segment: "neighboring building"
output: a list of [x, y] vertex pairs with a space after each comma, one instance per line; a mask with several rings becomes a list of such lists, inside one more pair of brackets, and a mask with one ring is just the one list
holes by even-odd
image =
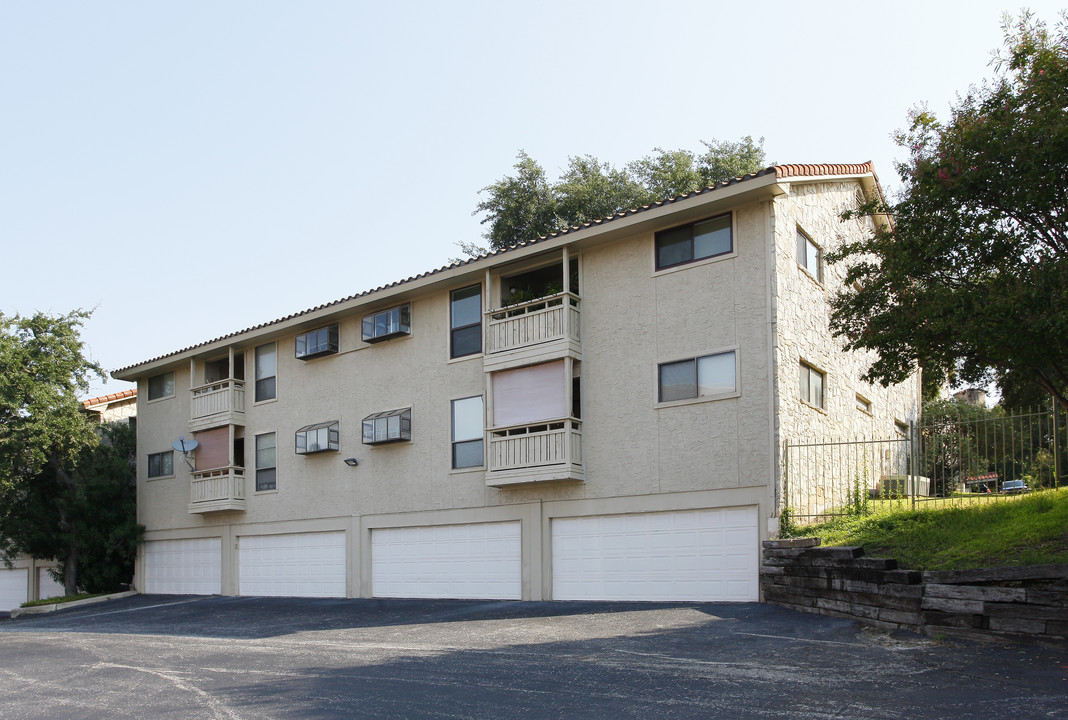
[[[10, 568], [0, 563], [0, 612], [7, 612], [28, 601], [65, 595], [64, 585], [55, 581], [48, 572], [59, 564], [54, 560], [42, 560], [19, 555]], [[135, 423], [137, 404], [137, 390], [135, 388], [86, 400], [82, 403], [84, 411], [101, 423], [125, 420]]]
[[987, 403], [987, 393], [985, 389], [979, 388], [968, 388], [953, 393], [953, 399], [957, 402], [974, 405], [980, 407], [985, 408]]
[[52, 579], [48, 571], [56, 567], [56, 561], [44, 561], [19, 555], [9, 568], [0, 561], [0, 612], [8, 612], [19, 607], [24, 603], [31, 600], [62, 596], [65, 594], [64, 585]]
[[777, 489], [783, 439], [885, 434], [916, 416], [919, 382], [887, 389], [858, 380], [870, 357], [842, 353], [827, 329], [828, 301], [843, 272], [822, 262], [825, 250], [870, 229], [870, 220], [839, 221], [841, 211], [880, 191], [870, 164], [780, 166], [366, 292], [115, 371], [115, 378], [138, 382], [138, 516], [147, 529], [134, 583], [143, 593], [543, 599], [758, 600], [759, 542], [777, 531]]
[[137, 401], [137, 388], [108, 394], [83, 401], [83, 410], [102, 424], [124, 420], [134, 425], [136, 421]]

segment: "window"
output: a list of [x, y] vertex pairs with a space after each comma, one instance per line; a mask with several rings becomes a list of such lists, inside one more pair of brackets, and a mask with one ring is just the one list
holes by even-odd
[[820, 408], [824, 408], [824, 374], [806, 363], [800, 362], [800, 396], [802, 400], [816, 407]]
[[295, 437], [295, 453], [304, 455], [329, 451], [337, 451], [339, 447], [339, 421], [332, 421], [305, 426], [297, 430]]
[[379, 342], [403, 335], [409, 335], [411, 331], [410, 326], [410, 305], [406, 304], [375, 313], [364, 317], [362, 321], [362, 341], [369, 343]]
[[276, 437], [274, 432], [255, 436], [256, 491], [273, 490], [277, 489], [276, 480]]
[[480, 353], [482, 349], [482, 332], [481, 328], [482, 314], [481, 285], [475, 285], [458, 290], [452, 291], [450, 306], [450, 357], [455, 358]]
[[148, 478], [170, 476], [174, 474], [173, 465], [173, 451], [167, 451], [148, 455]]
[[895, 428], [895, 432], [902, 438], [909, 438], [909, 425], [899, 420], [895, 420], [894, 424]]
[[731, 214], [729, 213], [695, 223], [656, 233], [656, 266], [658, 270], [732, 252], [733, 248], [731, 222]]
[[396, 410], [372, 414], [363, 419], [362, 428], [362, 444], [381, 444], [400, 441], [411, 440], [411, 408], [405, 408]]
[[259, 402], [276, 398], [276, 347], [274, 343], [255, 347], [255, 402]]
[[175, 388], [174, 381], [174, 372], [168, 372], [148, 379], [148, 400], [154, 400], [173, 396]]
[[338, 324], [333, 324], [297, 336], [295, 354], [297, 359], [307, 360], [329, 354], [337, 353], [339, 345]]
[[484, 418], [483, 397], [478, 396], [452, 401], [452, 468], [457, 469], [483, 466], [484, 462], [483, 442]]
[[821, 251], [804, 232], [799, 229], [797, 231], [797, 242], [798, 264], [808, 272], [813, 278], [822, 283], [823, 279], [822, 274], [822, 255]]
[[658, 371], [658, 397], [660, 402], [664, 402], [733, 393], [737, 391], [736, 372], [736, 355], [734, 350], [711, 355], [667, 363], [660, 364]]
[[871, 414], [872, 405], [871, 402], [859, 394], [856, 394], [856, 403], [857, 409], [867, 414]]

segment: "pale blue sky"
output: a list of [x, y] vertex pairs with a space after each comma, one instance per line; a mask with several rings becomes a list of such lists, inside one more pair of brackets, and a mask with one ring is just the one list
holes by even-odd
[[[472, 215], [480, 188], [509, 172], [522, 147], [555, 176], [570, 155], [589, 153], [619, 166], [661, 147], [699, 149], [701, 140], [764, 137], [769, 162], [799, 163], [874, 162], [885, 186], [898, 185], [891, 161], [903, 158], [889, 134], [905, 125], [908, 109], [923, 100], [943, 116], [955, 94], [991, 75], [990, 52], [1001, 46], [1000, 14], [1018, 8], [984, 0], [968, 2], [594, 2], [545, 0], [539, 3], [475, 2], [45, 2], [0, 1], [0, 311], [6, 314], [97, 308], [84, 333], [93, 358], [111, 370], [441, 266], [458, 253], [455, 242], [480, 240], [479, 218]], [[1057, 3], [1033, 2], [1029, 6], [1050, 23], [1056, 20]], [[129, 387], [114, 380], [93, 387], [96, 395]]]

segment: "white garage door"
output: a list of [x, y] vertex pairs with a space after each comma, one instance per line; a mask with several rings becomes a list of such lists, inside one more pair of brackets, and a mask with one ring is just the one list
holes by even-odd
[[58, 582], [53, 579], [46, 568], [38, 568], [38, 599], [46, 599], [56, 597], [61, 597], [65, 595], [65, 588], [63, 584]]
[[28, 600], [28, 569], [12, 569], [0, 568], [0, 612], [9, 612]]
[[346, 597], [346, 571], [345, 532], [329, 532], [239, 537], [239, 593], [247, 596]]
[[149, 541], [145, 543], [145, 592], [151, 594], [189, 594], [202, 595], [221, 594], [221, 539], [217, 538]]
[[372, 595], [378, 597], [485, 599], [520, 599], [522, 591], [521, 538], [520, 522], [511, 522], [380, 529], [372, 529]]
[[565, 600], [716, 601], [758, 601], [758, 514], [755, 506], [736, 508], [552, 519], [553, 598]]

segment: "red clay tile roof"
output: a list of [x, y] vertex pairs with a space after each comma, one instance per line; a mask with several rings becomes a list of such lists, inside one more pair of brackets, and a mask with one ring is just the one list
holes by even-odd
[[138, 389], [134, 388], [116, 393], [109, 394], [102, 396], [93, 398], [83, 401], [83, 406], [87, 408], [96, 405], [113, 402], [125, 399], [136, 397]]
[[871, 161], [860, 164], [793, 164], [772, 166], [753, 173], [723, 181], [703, 189], [658, 201], [642, 207], [621, 211], [616, 214], [516, 244], [504, 249], [493, 250], [482, 255], [455, 262], [445, 266], [320, 305], [267, 322], [256, 325], [112, 371], [111, 375], [116, 378], [128, 370], [287, 321], [314, 312], [368, 296], [489, 257], [495, 256], [594, 226], [600, 225], [672, 204], [693, 197], [703, 195], [753, 179], [773, 174], [778, 178], [797, 177], [816, 177], [832, 175], [852, 175], [874, 173]]
[[777, 178], [794, 177], [808, 177], [836, 175], [874, 174], [872, 161], [861, 164], [803, 164], [781, 165], [773, 167]]

